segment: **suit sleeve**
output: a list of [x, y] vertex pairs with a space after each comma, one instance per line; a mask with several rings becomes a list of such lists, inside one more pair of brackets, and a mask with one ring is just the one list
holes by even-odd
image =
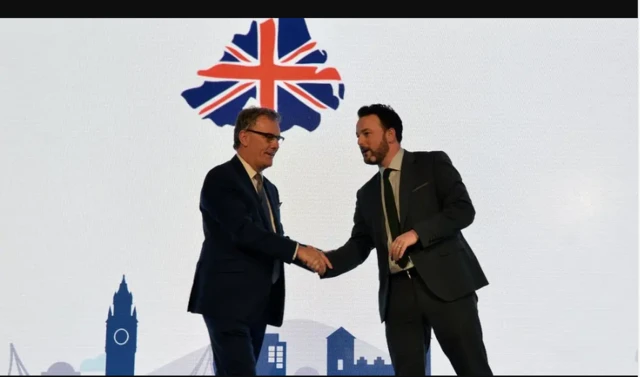
[[[298, 250], [300, 246], [307, 246], [296, 242], [296, 245], [295, 250], [293, 254], [291, 262], [296, 265], [311, 272], [315, 273], [315, 271], [307, 266], [301, 261], [297, 257]], [[275, 185], [273, 186], [277, 196], [277, 202], [279, 202], [279, 192], [276, 186]], [[284, 227], [281, 221], [279, 221], [280, 223], [280, 229], [282, 229], [284, 235]], [[284, 237], [287, 239], [291, 239], [289, 237], [285, 235]]]
[[229, 184], [230, 180], [226, 177], [209, 173], [206, 178], [202, 189], [200, 201], [201, 210], [217, 221], [221, 228], [228, 232], [231, 236], [233, 241], [240, 249], [244, 248], [263, 253], [291, 264], [297, 246], [296, 242], [281, 235], [271, 232], [256, 225], [249, 214], [249, 210], [237, 189]]
[[447, 154], [441, 151], [433, 152], [433, 174], [436, 187], [436, 194], [441, 205], [441, 211], [430, 218], [417, 223], [413, 227], [419, 237], [419, 241], [423, 247], [427, 247], [443, 238], [452, 236], [458, 231], [467, 227], [473, 222], [475, 215], [475, 210], [469, 195], [460, 175]]
[[366, 260], [374, 247], [374, 242], [369, 232], [369, 228], [366, 224], [360, 208], [362, 204], [358, 194], [354, 216], [354, 222], [349, 240], [340, 248], [327, 252], [326, 255], [334, 269], [327, 269], [325, 274], [320, 278], [327, 278], [336, 277], [355, 268]]

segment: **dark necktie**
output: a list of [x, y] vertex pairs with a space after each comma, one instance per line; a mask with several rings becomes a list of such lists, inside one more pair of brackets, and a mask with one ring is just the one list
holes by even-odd
[[271, 217], [268, 205], [268, 199], [265, 192], [264, 187], [262, 176], [260, 174], [256, 174], [255, 178], [257, 182], [257, 186], [256, 188], [260, 199], [260, 203], [264, 214], [266, 217], [268, 225], [268, 229], [275, 233], [271, 220]]
[[[268, 205], [268, 199], [265, 192], [264, 188], [263, 179], [260, 174], [256, 174], [255, 178], [257, 182], [257, 187], [256, 187], [259, 197], [261, 206], [264, 213], [266, 217], [268, 225], [268, 229], [275, 233], [271, 219], [270, 211]], [[277, 259], [274, 264], [274, 268], [272, 276], [272, 283], [276, 282], [279, 276], [280, 268], [279, 262]]]
[[[389, 178], [391, 171], [395, 169], [386, 168], [383, 173], [384, 193], [384, 200], [388, 223], [392, 239], [391, 241], [395, 240], [400, 234], [400, 224], [398, 216], [398, 213], [392, 188]], [[395, 262], [402, 268], [405, 268], [408, 262], [408, 257], [406, 252], [401, 259]]]

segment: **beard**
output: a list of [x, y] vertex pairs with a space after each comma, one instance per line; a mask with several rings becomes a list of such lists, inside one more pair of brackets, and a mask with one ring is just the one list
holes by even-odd
[[369, 165], [379, 165], [384, 159], [388, 153], [389, 149], [388, 143], [383, 139], [378, 148], [374, 149], [364, 149], [365, 153], [367, 151], [369, 152], [368, 156], [363, 156], [364, 162]]

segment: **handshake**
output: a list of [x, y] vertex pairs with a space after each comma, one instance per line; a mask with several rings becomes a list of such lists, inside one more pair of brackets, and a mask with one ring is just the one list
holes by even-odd
[[307, 246], [300, 244], [298, 250], [296, 257], [309, 268], [317, 273], [321, 276], [325, 274], [327, 268], [333, 268], [331, 263], [326, 256], [324, 252], [316, 248], [311, 246]]

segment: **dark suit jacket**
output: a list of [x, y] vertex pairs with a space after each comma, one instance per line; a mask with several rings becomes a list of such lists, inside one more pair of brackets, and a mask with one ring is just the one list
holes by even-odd
[[[234, 156], [231, 160], [211, 169], [206, 176], [201, 192], [200, 203], [205, 237], [196, 269], [188, 306], [188, 312], [203, 314], [213, 318], [237, 320], [245, 322], [262, 321], [261, 315], [267, 310], [267, 323], [273, 326], [280, 326], [283, 320], [285, 293], [285, 283], [283, 263], [292, 263], [297, 243], [285, 236], [280, 219], [280, 201], [277, 188], [265, 176], [264, 185], [272, 210], [276, 227], [276, 233], [271, 232], [268, 227], [269, 219], [261, 209], [258, 195], [248, 174], [238, 157]], [[280, 277], [275, 284], [271, 283], [273, 267], [276, 260], [280, 263]]]
[[[400, 197], [401, 234], [412, 229], [419, 235], [419, 241], [407, 250], [418, 272], [432, 292], [444, 301], [452, 301], [489, 284], [473, 252], [460, 231], [473, 223], [475, 211], [468, 193], [460, 175], [445, 152], [405, 152], [401, 166]], [[381, 175], [377, 172], [358, 192], [351, 236], [344, 246], [326, 253], [334, 268], [328, 269], [323, 278], [334, 277], [351, 270], [365, 261], [372, 249], [376, 247], [379, 270], [379, 307], [381, 321], [385, 321], [388, 295], [389, 270], [387, 241], [381, 195]]]

